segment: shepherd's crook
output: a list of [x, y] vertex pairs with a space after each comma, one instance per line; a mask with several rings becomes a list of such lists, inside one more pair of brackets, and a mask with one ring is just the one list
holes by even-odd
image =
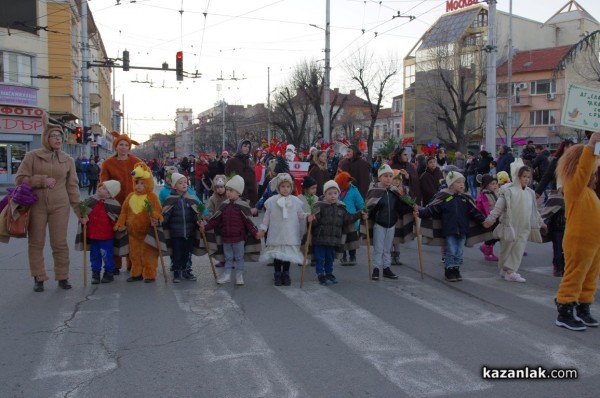
[[372, 276], [372, 267], [370, 237], [369, 226], [368, 219], [365, 219], [366, 238], [367, 242], [367, 246], [368, 264], [368, 270], [369, 276], [368, 274], [368, 279], [371, 280]]
[[311, 240], [311, 233], [312, 221], [309, 221], [308, 225], [306, 243], [305, 241], [304, 258], [301, 274], [300, 287], [301, 289], [303, 286], [304, 279], [304, 275], [307, 263], [308, 252]]
[[215, 280], [217, 280], [217, 276], [216, 269], [214, 265], [213, 261], [208, 249], [208, 244], [206, 236], [204, 231], [201, 231], [201, 233], [207, 252], [207, 253], [211, 267]]
[[164, 278], [165, 283], [166, 283], [168, 282], [168, 278], [166, 268], [164, 263], [164, 259], [162, 255], [162, 251], [160, 247], [160, 243], [158, 235], [158, 233], [156, 225], [153, 225], [154, 233], [158, 251], [159, 253], [160, 260]]
[[85, 225], [82, 225], [83, 229], [83, 279], [83, 284], [85, 288], [87, 285], [87, 224], [83, 224]]
[[417, 237], [418, 252], [419, 258], [420, 270], [420, 274], [422, 281], [424, 278], [423, 262], [422, 249], [422, 244], [420, 228], [420, 221], [421, 221], [419, 217], [415, 216], [414, 218], [415, 224], [415, 230]]

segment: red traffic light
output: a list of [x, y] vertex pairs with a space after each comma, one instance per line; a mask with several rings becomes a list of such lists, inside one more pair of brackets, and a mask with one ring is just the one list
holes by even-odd
[[179, 50], [176, 54], [176, 77], [177, 81], [183, 81], [184, 76], [183, 65], [183, 52]]
[[176, 58], [179, 59], [183, 59], [183, 53], [182, 51], [178, 51], [176, 54]]
[[76, 142], [78, 143], [82, 143], [82, 128], [80, 127], [76, 127], [75, 131], [76, 137]]

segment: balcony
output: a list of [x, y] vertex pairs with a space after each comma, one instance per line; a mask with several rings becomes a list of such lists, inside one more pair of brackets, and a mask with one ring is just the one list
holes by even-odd
[[521, 96], [517, 97], [512, 97], [512, 107], [524, 107], [531, 106], [532, 100], [531, 101], [531, 96]]

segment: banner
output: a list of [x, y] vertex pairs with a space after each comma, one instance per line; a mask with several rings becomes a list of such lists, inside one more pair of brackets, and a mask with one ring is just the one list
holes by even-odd
[[588, 87], [570, 84], [567, 90], [565, 102], [563, 106], [563, 113], [561, 119], [561, 124], [565, 126], [577, 129], [600, 131], [600, 90]]

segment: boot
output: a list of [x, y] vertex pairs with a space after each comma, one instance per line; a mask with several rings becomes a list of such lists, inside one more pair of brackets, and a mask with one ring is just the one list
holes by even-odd
[[110, 283], [114, 281], [114, 277], [112, 272], [107, 272], [105, 271], [101, 280], [101, 283]]
[[498, 257], [494, 255], [493, 250], [493, 245], [488, 245], [484, 243], [480, 247], [480, 249], [484, 255], [484, 259], [487, 261], [498, 261]]
[[65, 280], [59, 280], [58, 283], [59, 287], [65, 290], [71, 289], [72, 288], [72, 284], [71, 286], [66, 278]]
[[564, 268], [561, 268], [555, 264], [553, 264], [553, 276], [556, 277], [562, 277], [564, 273]]
[[92, 279], [91, 284], [99, 284], [100, 282], [100, 272], [92, 272]]
[[217, 280], [218, 285], [219, 284], [223, 284], [228, 283], [231, 281], [231, 270], [229, 269], [225, 269], [221, 275]]
[[599, 322], [591, 316], [590, 311], [590, 303], [579, 303], [576, 307], [576, 318], [582, 321], [585, 326], [592, 327], [599, 327]]
[[288, 271], [284, 271], [282, 274], [282, 282], [283, 286], [290, 286], [291, 284], [291, 280], [290, 275]]
[[343, 256], [341, 260], [340, 258], [340, 265], [344, 265], [342, 266], [348, 265], [348, 261], [345, 252]]
[[42, 281], [37, 281], [37, 280], [34, 276], [34, 292], [43, 292], [44, 290], [44, 282]]
[[274, 272], [274, 285], [277, 286], [281, 286], [282, 284], [282, 273], [280, 272]]
[[238, 285], [244, 285], [243, 272], [238, 270], [236, 272], [236, 280], [235, 284]]
[[570, 330], [579, 331], [583, 331], [586, 329], [586, 325], [582, 321], [575, 318], [573, 314], [573, 311], [576, 304], [575, 302], [563, 304], [560, 304], [555, 301], [557, 306], [558, 316], [555, 322], [556, 326], [564, 327]]

